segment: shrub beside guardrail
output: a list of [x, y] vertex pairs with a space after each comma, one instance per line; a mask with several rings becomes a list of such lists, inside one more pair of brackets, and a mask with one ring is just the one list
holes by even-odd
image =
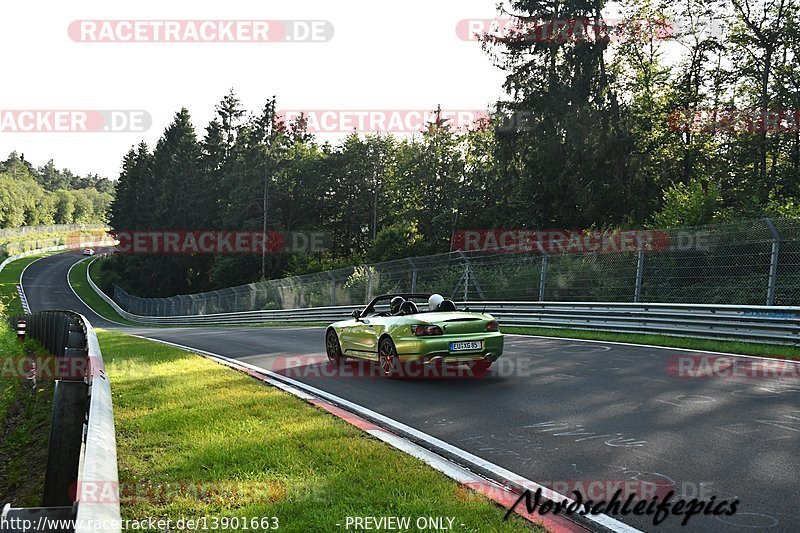
[[[35, 524], [48, 531], [97, 531], [96, 524], [103, 524], [102, 531], [117, 532], [121, 530], [115, 436], [111, 392], [109, 380], [104, 370], [101, 351], [94, 329], [87, 319], [80, 314], [68, 311], [47, 311], [19, 317], [27, 321], [27, 334], [41, 343], [58, 360], [53, 404], [51, 429], [42, 508], [15, 508], [9, 503], [4, 506], [0, 515], [0, 533], [15, 533], [21, 530], [23, 524]], [[99, 501], [82, 502], [81, 496], [87, 491], [95, 492], [101, 486], [104, 497]], [[53, 520], [65, 520], [72, 525], [64, 529], [52, 529]]]

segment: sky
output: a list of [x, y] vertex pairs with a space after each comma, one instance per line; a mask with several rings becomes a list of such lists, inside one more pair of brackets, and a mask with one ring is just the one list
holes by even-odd
[[[121, 159], [130, 147], [143, 140], [153, 147], [177, 110], [184, 106], [190, 111], [199, 137], [214, 113], [214, 105], [233, 87], [247, 110], [258, 111], [270, 96], [277, 95], [279, 109], [352, 110], [428, 110], [440, 104], [447, 109], [486, 109], [500, 97], [504, 73], [493, 65], [478, 43], [459, 39], [455, 28], [461, 19], [495, 18], [495, 0], [408, 0], [393, 4], [361, 0], [271, 0], [265, 3], [246, 0], [171, 2], [150, 0], [46, 2], [32, 0], [7, 4], [0, 20], [0, 40], [5, 72], [0, 100], [0, 111], [13, 113], [22, 110], [133, 110], [145, 112], [153, 121], [148, 131], [102, 132], [19, 132], [0, 127], [0, 158], [15, 150], [38, 167], [53, 158], [58, 168], [68, 168], [77, 174], [95, 173], [114, 179], [119, 175]], [[80, 42], [80, 32], [69, 33], [74, 21], [109, 20], [221, 20], [323, 20], [332, 25], [335, 34], [328, 42]]]

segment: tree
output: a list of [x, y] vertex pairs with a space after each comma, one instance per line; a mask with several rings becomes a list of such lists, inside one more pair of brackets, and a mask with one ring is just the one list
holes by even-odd
[[700, 180], [694, 180], [688, 183], [678, 183], [664, 192], [664, 204], [660, 211], [656, 212], [652, 218], [651, 225], [656, 228], [670, 228], [699, 225], [710, 223], [719, 215], [718, 211], [721, 201], [720, 186], [712, 182], [704, 182]]
[[11, 228], [23, 225], [25, 221], [25, 214], [21, 195], [18, 187], [13, 179], [6, 174], [0, 174], [0, 227], [5, 228]]
[[71, 224], [74, 220], [73, 218], [75, 210], [75, 201], [69, 190], [61, 189], [55, 191], [56, 198], [55, 207], [55, 213], [54, 220], [56, 224]]
[[50, 159], [47, 164], [39, 169], [38, 175], [41, 186], [50, 191], [56, 191], [60, 189], [66, 190], [71, 185], [71, 181], [70, 177], [66, 175], [55, 167], [54, 161]]

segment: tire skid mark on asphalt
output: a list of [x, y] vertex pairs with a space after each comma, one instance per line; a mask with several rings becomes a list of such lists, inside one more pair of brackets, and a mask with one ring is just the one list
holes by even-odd
[[585, 431], [585, 426], [582, 424], [571, 424], [567, 422], [551, 420], [522, 427], [525, 429], [531, 429], [538, 433], [549, 433], [554, 437], [572, 437], [577, 436], [582, 438], [574, 439], [574, 442], [581, 442], [590, 440], [607, 438], [609, 439], [602, 442], [609, 447], [622, 447], [626, 448], [635, 447], [643, 447], [647, 444], [647, 440], [639, 440], [635, 438], [628, 437], [623, 433], [601, 434], [591, 431]]

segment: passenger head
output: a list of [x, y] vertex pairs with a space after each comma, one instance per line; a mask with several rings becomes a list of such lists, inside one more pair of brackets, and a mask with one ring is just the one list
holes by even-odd
[[439, 307], [444, 300], [443, 296], [439, 294], [434, 294], [429, 297], [428, 303], [428, 307], [429, 311], [437, 311]]

